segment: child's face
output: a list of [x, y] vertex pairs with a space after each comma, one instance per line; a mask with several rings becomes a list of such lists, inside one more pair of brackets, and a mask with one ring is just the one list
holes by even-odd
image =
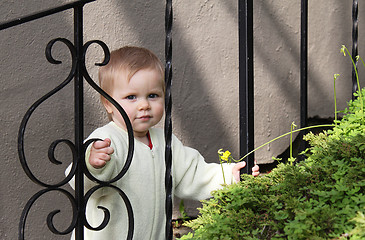
[[[116, 80], [115, 78], [113, 89], [111, 95], [123, 108], [127, 114], [131, 122], [135, 137], [145, 137], [149, 129], [160, 121], [164, 112], [164, 101], [163, 80], [161, 74], [157, 71], [153, 69], [141, 69], [133, 75], [129, 82], [128, 81], [126, 75], [118, 74]], [[125, 123], [119, 111], [110, 103], [106, 102], [104, 104], [107, 110], [112, 116], [113, 121], [119, 126], [126, 129]]]

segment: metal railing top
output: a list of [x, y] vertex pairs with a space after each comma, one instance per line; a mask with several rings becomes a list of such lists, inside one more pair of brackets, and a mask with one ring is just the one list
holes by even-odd
[[57, 13], [79, 6], [81, 6], [87, 3], [92, 2], [97, 0], [80, 0], [69, 3], [56, 7], [42, 11], [34, 13], [29, 15], [16, 18], [12, 20], [1, 23], [0, 24], [0, 30], [1, 30], [13, 27], [28, 22], [51, 15]]

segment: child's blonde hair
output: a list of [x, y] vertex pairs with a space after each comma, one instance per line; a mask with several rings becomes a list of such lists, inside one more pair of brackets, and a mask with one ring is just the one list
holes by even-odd
[[[110, 95], [112, 91], [114, 84], [117, 75], [123, 72], [127, 73], [127, 81], [129, 81], [137, 71], [144, 69], [152, 69], [158, 71], [161, 75], [161, 84], [164, 92], [165, 92], [164, 75], [164, 70], [163, 66], [161, 62], [155, 54], [149, 50], [145, 48], [138, 47], [132, 46], [128, 46], [115, 50], [110, 53], [110, 60], [108, 64], [99, 68], [99, 82], [100, 86], [104, 91]], [[102, 103], [105, 103], [106, 99], [102, 96], [101, 97]], [[110, 115], [108, 115], [110, 121], [112, 120]]]

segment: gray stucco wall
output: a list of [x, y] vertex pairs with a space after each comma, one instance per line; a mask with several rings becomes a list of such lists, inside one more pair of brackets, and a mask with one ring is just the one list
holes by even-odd
[[[173, 119], [174, 133], [187, 145], [197, 149], [211, 162], [217, 162], [216, 151], [221, 148], [229, 149], [238, 157], [238, 40], [237, 1], [204, 0], [200, 1], [174, 1], [173, 67]], [[69, 72], [70, 58], [66, 47], [58, 43], [54, 48], [54, 56], [64, 62], [60, 65], [53, 65], [47, 62], [44, 56], [45, 45], [53, 38], [63, 37], [73, 41], [72, 10], [0, 32], [1, 50], [1, 115], [0, 119], [2, 140], [3, 166], [0, 176], [1, 195], [0, 200], [0, 239], [16, 239], [19, 218], [22, 210], [29, 198], [41, 188], [28, 179], [22, 169], [17, 156], [17, 133], [22, 118], [31, 104], [63, 81]], [[299, 72], [300, 0], [266, 1], [255, 1], [254, 29], [255, 35], [255, 139], [257, 147], [275, 137], [289, 131], [291, 122], [299, 123]], [[309, 116], [333, 117], [333, 73], [342, 74], [337, 83], [339, 109], [343, 109], [351, 94], [351, 62], [340, 54], [341, 44], [351, 47], [351, 1], [335, 0], [309, 1]], [[124, 45], [135, 45], [147, 47], [153, 51], [163, 60], [164, 56], [164, 1], [150, 0], [119, 1], [115, 0], [98, 0], [85, 6], [84, 19], [84, 42], [96, 39], [104, 41], [112, 50]], [[70, 85], [43, 104], [36, 110], [27, 127], [25, 143], [28, 162], [35, 175], [53, 182], [59, 181], [63, 176], [63, 171], [70, 161], [70, 154], [67, 148], [62, 146], [55, 152], [64, 165], [56, 166], [47, 161], [48, 146], [56, 139], [64, 138], [73, 139], [73, 86]], [[45, 223], [47, 214], [56, 209], [63, 210], [55, 220], [58, 228], [65, 229], [70, 222], [70, 208], [65, 197], [49, 194], [38, 201], [29, 214], [27, 232], [28, 239], [68, 239], [69, 236], [59, 237], [49, 233]], [[29, 0], [25, 1], [3, 0], [0, 4], [0, 22], [72, 1], [62, 0]], [[107, 118], [99, 102], [98, 94], [86, 86], [85, 93], [85, 135], [106, 122]], [[286, 149], [289, 143], [287, 138], [273, 143], [257, 152], [256, 158], [259, 163], [271, 162], [271, 156], [276, 156]], [[97, 71], [93, 64], [103, 59], [99, 48], [91, 48], [87, 55], [89, 70], [95, 80]], [[361, 41], [364, 37], [363, 28], [364, 9], [360, 2], [359, 45], [360, 55], [365, 56]], [[194, 211], [195, 204], [189, 204], [190, 211]], [[360, 66], [360, 76], [365, 71]]]

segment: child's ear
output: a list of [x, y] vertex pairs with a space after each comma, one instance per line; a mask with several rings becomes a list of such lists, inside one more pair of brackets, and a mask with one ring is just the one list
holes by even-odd
[[107, 112], [107, 113], [112, 114], [113, 110], [112, 108], [112, 104], [106, 99], [103, 97], [101, 101], [102, 101], [102, 103], [104, 106]]

